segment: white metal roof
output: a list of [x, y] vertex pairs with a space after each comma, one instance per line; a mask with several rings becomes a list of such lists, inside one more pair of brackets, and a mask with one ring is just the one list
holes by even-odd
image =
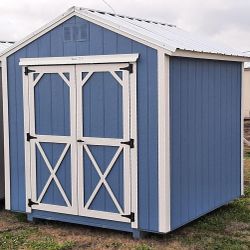
[[100, 11], [83, 8], [79, 8], [75, 7], [76, 11], [102, 21], [107, 23], [111, 23], [116, 26], [122, 30], [126, 30], [139, 37], [147, 39], [153, 43], [170, 51], [174, 53], [177, 49], [190, 51], [210, 53], [217, 54], [233, 56], [241, 56], [245, 57], [247, 55], [245, 54], [215, 42], [208, 38], [193, 34], [185, 31], [179, 28], [174, 25], [170, 24], [137, 18], [116, 14]]
[[238, 57], [245, 61], [250, 55], [227, 47], [214, 42], [209, 39], [185, 31], [173, 25], [160, 22], [137, 18], [95, 10], [78, 7], [72, 7], [62, 15], [58, 17], [54, 20], [15, 44], [3, 52], [0, 51], [0, 57], [9, 55], [36, 39], [69, 18], [75, 15], [121, 34], [152, 47], [164, 49], [166, 54], [170, 55], [174, 55], [175, 52], [182, 51], [204, 53], [227, 56]]
[[13, 45], [13, 42], [0, 41], [0, 53], [7, 49], [8, 48]]

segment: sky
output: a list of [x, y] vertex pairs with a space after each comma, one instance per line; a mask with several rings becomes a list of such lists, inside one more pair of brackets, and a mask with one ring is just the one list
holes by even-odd
[[[207, 1], [197, 0], [122, 0], [106, 0], [112, 7], [116, 13], [159, 21], [174, 24], [183, 29], [188, 31], [206, 36], [227, 46], [242, 51], [250, 51], [250, 0], [211, 0]], [[72, 6], [76, 6], [107, 11], [112, 11], [102, 0], [11, 0], [0, 0], [0, 40], [16, 41], [23, 38], [63, 13]]]

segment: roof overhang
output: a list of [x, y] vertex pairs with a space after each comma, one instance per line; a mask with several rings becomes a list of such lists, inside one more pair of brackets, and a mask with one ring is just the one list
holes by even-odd
[[202, 52], [190, 51], [177, 49], [172, 55], [172, 56], [181, 57], [185, 57], [203, 59], [218, 60], [227, 61], [246, 62], [250, 61], [250, 56], [243, 57], [239, 56], [229, 55], [218, 54]]

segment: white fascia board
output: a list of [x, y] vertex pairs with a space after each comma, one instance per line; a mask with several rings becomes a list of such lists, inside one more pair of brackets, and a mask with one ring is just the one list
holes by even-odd
[[184, 57], [201, 59], [218, 60], [229, 61], [246, 62], [250, 60], [250, 58], [248, 57], [239, 56], [229, 55], [218, 54], [212, 53], [200, 52], [184, 50], [177, 49], [171, 56], [180, 57]]
[[132, 62], [130, 63], [136, 62], [139, 57], [139, 54], [135, 53], [137, 54], [122, 54], [108, 55], [88, 56], [84, 56], [62, 57], [54, 57], [32, 58], [21, 58], [19, 64], [19, 65], [24, 66], [28, 66], [49, 65], [63, 65], [84, 64], [90, 64], [111, 63], [125, 63]]

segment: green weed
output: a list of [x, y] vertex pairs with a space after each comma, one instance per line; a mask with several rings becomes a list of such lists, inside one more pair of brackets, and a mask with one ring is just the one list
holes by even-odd
[[13, 250], [17, 249], [26, 242], [26, 241], [29, 236], [29, 235], [33, 233], [35, 229], [31, 228], [27, 229], [22, 229], [18, 231], [5, 232], [0, 234], [0, 249], [3, 250]]
[[152, 248], [146, 244], [141, 244], [137, 246], [136, 246], [135, 250], [152, 250]]
[[36, 240], [31, 241], [26, 244], [28, 248], [28, 249], [39, 250], [45, 250], [43, 249], [50, 250], [68, 250], [73, 248], [74, 244], [73, 242], [69, 241], [68, 241], [61, 243], [56, 242], [52, 237], [44, 237], [44, 238]]

